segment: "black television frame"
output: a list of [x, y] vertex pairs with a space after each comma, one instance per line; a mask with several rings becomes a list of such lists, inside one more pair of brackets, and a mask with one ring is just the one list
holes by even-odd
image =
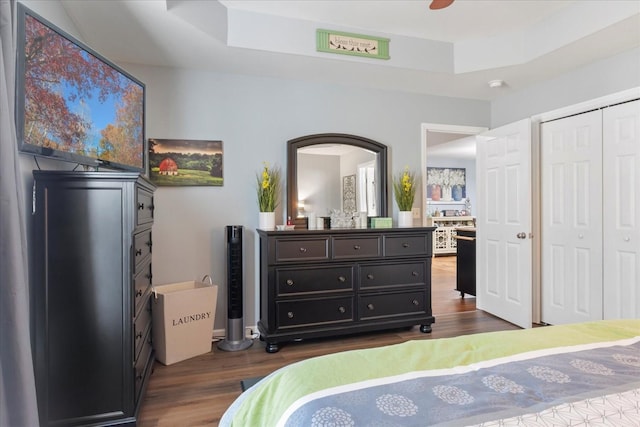
[[[18, 1], [17, 6], [17, 37], [16, 70], [15, 113], [15, 121], [19, 152], [26, 154], [79, 164], [84, 166], [93, 167], [97, 170], [102, 167], [115, 170], [139, 172], [147, 175], [148, 165], [148, 142], [146, 138], [146, 87], [144, 83], [79, 40], [62, 30], [54, 24], [31, 10], [23, 4]], [[142, 167], [112, 161], [82, 154], [31, 144], [24, 141], [25, 101], [25, 66], [26, 20], [28, 16], [35, 19], [55, 33], [78, 47], [140, 86], [142, 90], [142, 123], [140, 147], [142, 151]]]

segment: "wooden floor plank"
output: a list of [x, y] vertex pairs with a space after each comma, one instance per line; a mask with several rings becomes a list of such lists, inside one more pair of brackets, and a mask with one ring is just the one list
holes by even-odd
[[433, 258], [432, 270], [432, 306], [436, 321], [430, 334], [420, 333], [419, 326], [388, 331], [287, 343], [277, 353], [269, 354], [264, 351], [265, 345], [257, 339], [248, 350], [233, 352], [223, 352], [213, 345], [211, 352], [170, 366], [165, 366], [156, 362], [141, 409], [139, 427], [162, 426], [216, 426], [225, 410], [241, 394], [240, 380], [266, 375], [283, 366], [312, 357], [341, 351], [389, 345], [417, 339], [434, 339], [483, 332], [514, 329], [518, 327], [476, 309], [474, 297], [461, 298], [459, 292], [455, 291], [455, 256]]

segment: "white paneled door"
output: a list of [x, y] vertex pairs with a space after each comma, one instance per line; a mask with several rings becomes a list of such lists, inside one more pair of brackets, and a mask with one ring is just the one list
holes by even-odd
[[559, 324], [602, 319], [602, 127], [601, 110], [589, 112], [541, 124], [541, 192], [542, 206], [541, 247], [542, 257], [541, 302], [541, 321], [551, 324]]
[[603, 287], [604, 295], [604, 318], [640, 318], [640, 101], [636, 100], [604, 109], [603, 114], [603, 130], [604, 148], [603, 153], [604, 175], [603, 181], [604, 275]]
[[477, 307], [524, 328], [532, 327], [532, 249], [531, 232], [532, 228], [531, 189], [531, 121], [527, 119], [512, 124], [491, 130], [477, 137], [477, 255]]

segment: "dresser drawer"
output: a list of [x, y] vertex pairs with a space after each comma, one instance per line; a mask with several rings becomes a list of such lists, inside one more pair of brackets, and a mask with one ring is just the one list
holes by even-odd
[[414, 292], [391, 293], [368, 295], [360, 295], [358, 302], [358, 308], [359, 320], [369, 320], [387, 317], [400, 317], [421, 314], [427, 314], [428, 308], [426, 305], [426, 295], [425, 291], [412, 291]]
[[276, 239], [275, 244], [275, 258], [276, 262], [296, 261], [315, 260], [324, 260], [329, 258], [329, 238], [326, 237], [311, 239]]
[[328, 298], [290, 301], [282, 301], [276, 302], [276, 313], [277, 329], [282, 329], [300, 327], [305, 326], [306, 327], [331, 323], [350, 322], [354, 320], [353, 303], [353, 297], [339, 297], [335, 298]]
[[354, 287], [354, 270], [353, 266], [315, 266], [317, 267], [297, 268], [275, 268], [275, 282], [277, 285], [277, 295], [282, 296], [309, 293], [319, 293], [335, 291], [351, 291]]
[[152, 250], [152, 242], [151, 229], [143, 232], [139, 233], [134, 236], [134, 264], [136, 267], [136, 274], [142, 261], [145, 260]]
[[151, 327], [151, 319], [152, 321], [151, 312], [150, 298], [147, 294], [143, 309], [139, 312], [134, 322], [134, 328], [133, 332], [134, 336], [134, 347], [135, 351], [134, 353], [136, 360], [144, 343], [144, 338], [148, 333]]
[[148, 370], [151, 369], [154, 361], [150, 359], [152, 350], [151, 331], [150, 329], [149, 332], [144, 338], [140, 353], [134, 364], [134, 373], [135, 395], [136, 404], [140, 397], [140, 393]]
[[137, 189], [136, 205], [137, 213], [136, 217], [138, 226], [144, 224], [153, 222], [153, 213], [154, 209], [153, 202], [153, 194], [141, 188]]
[[385, 252], [385, 256], [412, 256], [421, 255], [430, 256], [432, 251], [431, 247], [430, 234], [428, 235], [417, 235], [395, 236], [385, 236], [384, 242]]
[[359, 264], [359, 289], [386, 288], [401, 286], [416, 285], [425, 285], [427, 282], [427, 261], [402, 262], [379, 264]]
[[372, 236], [368, 237], [334, 237], [332, 240], [332, 251], [334, 259], [343, 259], [347, 258], [352, 259], [378, 257], [382, 256], [381, 243], [381, 236]]
[[133, 296], [134, 304], [134, 315], [137, 314], [141, 307], [143, 301], [145, 301], [149, 293], [152, 282], [151, 262], [148, 259], [147, 263], [139, 267], [138, 272], [134, 278]]

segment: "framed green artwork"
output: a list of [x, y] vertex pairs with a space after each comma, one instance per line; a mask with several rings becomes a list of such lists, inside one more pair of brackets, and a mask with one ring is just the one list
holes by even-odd
[[223, 186], [223, 148], [222, 141], [214, 140], [153, 139], [149, 139], [149, 174], [150, 180], [159, 186]]
[[324, 52], [388, 60], [390, 58], [389, 53], [389, 43], [390, 39], [386, 38], [335, 31], [322, 29], [318, 29], [316, 33], [317, 45], [317, 51]]

